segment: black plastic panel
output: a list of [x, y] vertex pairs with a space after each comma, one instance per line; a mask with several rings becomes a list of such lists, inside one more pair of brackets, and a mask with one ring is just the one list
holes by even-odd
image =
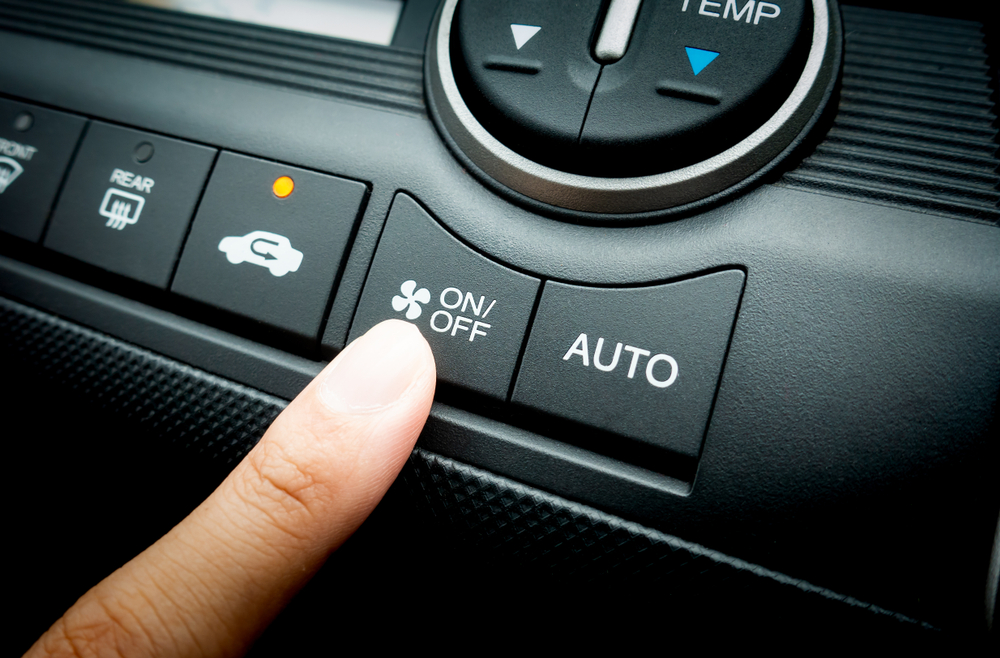
[[[1000, 232], [975, 197], [989, 203], [990, 165], [997, 166], [992, 134], [975, 127], [975, 167], [928, 168], [935, 186], [947, 179], [969, 180], [947, 192], [948, 208], [896, 187], [891, 198], [867, 193], [891, 177], [859, 165], [841, 170], [849, 186], [836, 189], [786, 178], [709, 211], [665, 223], [619, 228], [578, 225], [534, 213], [485, 189], [455, 160], [426, 116], [404, 102], [365, 101], [357, 86], [348, 94], [305, 93], [297, 82], [183, 61], [181, 44], [169, 44], [157, 55], [133, 56], [131, 48], [92, 39], [93, 22], [38, 29], [40, 12], [15, 1], [0, 4], [0, 49], [0, 93], [84, 116], [372, 184], [323, 332], [326, 358], [342, 349], [392, 200], [401, 190], [424, 205], [458, 241], [516, 271], [544, 280], [613, 288], [670, 283], [704, 272], [738, 268], [746, 274], [745, 290], [697, 471], [675, 479], [634, 454], [607, 455], [555, 426], [458, 395], [436, 405], [421, 447], [469, 465], [416, 453], [428, 466], [406, 474], [401, 496], [419, 508], [421, 496], [440, 496], [415, 515], [454, 554], [475, 559], [472, 543], [505, 564], [531, 564], [574, 580], [608, 568], [607, 582], [656, 573], [657, 566], [590, 558], [589, 542], [604, 552], [623, 541], [633, 556], [676, 555], [666, 537], [684, 537], [683, 552], [716, 551], [757, 566], [751, 572], [780, 574], [943, 628], [975, 634], [982, 626], [984, 591], [998, 509], [996, 405], [1000, 382]], [[6, 235], [0, 245], [0, 293], [46, 313], [16, 308], [9, 317], [59, 328], [44, 350], [33, 351], [31, 331], [12, 330], [2, 348], [32, 372], [34, 390], [44, 390], [48, 359], [61, 358], [62, 345], [116, 343], [111, 354], [152, 351], [235, 383], [288, 400], [322, 367], [318, 353], [292, 355], [223, 323], [165, 293], [155, 294], [81, 268]], [[886, 110], [878, 122], [857, 122], [855, 139], [875, 145], [889, 132], [904, 150], [935, 131], [951, 131], [948, 112], [931, 111], [915, 122], [904, 113]], [[855, 59], [859, 78], [880, 71], [894, 81], [913, 76], [894, 64], [902, 55], [890, 49], [883, 60]], [[851, 119], [846, 85], [841, 114], [801, 171], [809, 172]], [[863, 21], [905, 31], [911, 19], [845, 12], [848, 34]], [[686, 589], [727, 595], [710, 584], [715, 565]], [[979, 95], [977, 126], [992, 120], [994, 110]], [[65, 370], [65, 386], [91, 381], [83, 370]], [[512, 535], [492, 534], [491, 522], [510, 518]], [[537, 537], [528, 530], [550, 520], [561, 530]], [[609, 524], [596, 534], [573, 529], [581, 522]], [[700, 557], [677, 568], [678, 579], [696, 572]], [[107, 414], [128, 418], [127, 394]], [[931, 138], [919, 147], [925, 154], [948, 146]], [[855, 605], [831, 604], [858, 624]], [[13, 7], [32, 16], [12, 24]], [[87, 385], [68, 397], [90, 398]], [[116, 337], [96, 337], [73, 323]], [[83, 7], [86, 3], [57, 2], [52, 7]], [[647, 539], [659, 548], [644, 554]]]
[[[420, 620], [437, 613], [434, 604], [447, 604], [452, 587], [427, 584], [424, 573], [435, 569], [438, 581], [499, 582], [532, 588], [565, 584], [572, 587], [657, 585], [671, 606], [694, 617], [707, 613], [734, 628], [762, 624], [811, 630], [831, 629], [845, 623], [885, 634], [905, 636], [928, 627], [913, 619], [540, 491], [418, 448], [375, 517], [332, 559], [314, 585], [264, 637], [251, 655], [286, 655], [292, 648], [319, 648], [329, 639], [326, 623], [295, 623], [341, 610], [338, 620], [351, 619], [373, 583], [392, 583], [395, 588], [419, 591], [426, 605], [410, 612]], [[13, 558], [30, 578], [13, 577], [11, 594], [22, 603], [7, 646], [25, 649], [81, 591], [133, 550], [168, 527], [204, 494], [251, 448], [287, 402], [0, 297], [0, 346], [8, 357], [8, 373], [48, 393], [43, 399], [14, 394], [24, 413], [33, 413], [61, 399], [69, 415], [40, 416], [37, 430], [45, 436], [58, 436], [83, 424], [93, 429], [97, 445], [75, 440], [47, 458], [57, 478], [37, 496], [37, 505], [20, 506], [12, 526], [27, 539], [12, 546]], [[51, 559], [61, 534], [80, 527], [104, 543], [77, 547], [72, 560]], [[58, 502], [66, 516], [60, 524], [51, 524], [43, 507], [72, 492], [74, 503]], [[47, 440], [19, 446], [16, 454], [27, 459], [53, 447]], [[137, 505], [135, 521], [122, 526], [108, 508], [127, 513]], [[34, 470], [15, 472], [10, 483], [31, 486]], [[458, 430], [474, 436], [475, 427], [451, 421]], [[116, 501], [121, 492], [117, 487], [128, 487], [128, 501]], [[337, 596], [330, 596], [331, 579], [335, 580]], [[422, 569], [410, 568], [419, 559]]]

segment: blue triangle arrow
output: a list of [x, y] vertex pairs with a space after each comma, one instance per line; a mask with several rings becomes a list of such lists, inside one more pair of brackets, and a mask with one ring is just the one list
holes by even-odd
[[697, 48], [685, 47], [686, 52], [694, 74], [697, 75], [716, 58], [720, 55], [718, 52], [711, 51]]

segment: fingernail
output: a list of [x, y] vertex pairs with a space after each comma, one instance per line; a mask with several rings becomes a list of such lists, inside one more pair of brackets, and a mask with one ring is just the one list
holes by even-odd
[[334, 361], [325, 374], [319, 388], [319, 398], [331, 411], [355, 413], [378, 410], [399, 400], [428, 366], [428, 345], [414, 325], [398, 320], [390, 320], [378, 324], [348, 346]]

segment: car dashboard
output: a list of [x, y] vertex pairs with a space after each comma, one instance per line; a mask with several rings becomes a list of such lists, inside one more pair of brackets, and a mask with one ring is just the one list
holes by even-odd
[[[353, 338], [390, 316], [416, 323], [435, 350], [440, 380], [431, 416], [403, 472], [379, 508], [263, 636], [250, 655], [286, 655], [326, 647], [332, 629], [379, 605], [426, 623], [499, 624], [514, 634], [533, 618], [565, 612], [682, 636], [722, 628], [768, 638], [800, 633], [990, 643], [1000, 569], [997, 402], [1000, 391], [1000, 178], [998, 174], [996, 21], [973, 5], [907, 14], [905, 3], [801, 1], [554, 2], [555, 16], [529, 14], [545, 3], [406, 0], [382, 45], [111, 0], [0, 0], [0, 316], [15, 544], [15, 648], [25, 650], [76, 598], [183, 518], [257, 442], [275, 416]], [[643, 56], [675, 51], [678, 63], [642, 94], [625, 97]], [[616, 53], [601, 36], [624, 20], [632, 37]], [[688, 33], [674, 45], [655, 25], [666, 16]], [[764, 33], [783, 20], [798, 31]]]

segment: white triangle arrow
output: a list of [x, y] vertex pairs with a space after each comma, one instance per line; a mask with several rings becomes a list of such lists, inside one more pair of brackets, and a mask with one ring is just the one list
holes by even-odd
[[516, 47], [519, 51], [524, 44], [528, 42], [541, 28], [540, 26], [536, 26], [517, 24], [510, 24], [511, 30], [514, 37]]

